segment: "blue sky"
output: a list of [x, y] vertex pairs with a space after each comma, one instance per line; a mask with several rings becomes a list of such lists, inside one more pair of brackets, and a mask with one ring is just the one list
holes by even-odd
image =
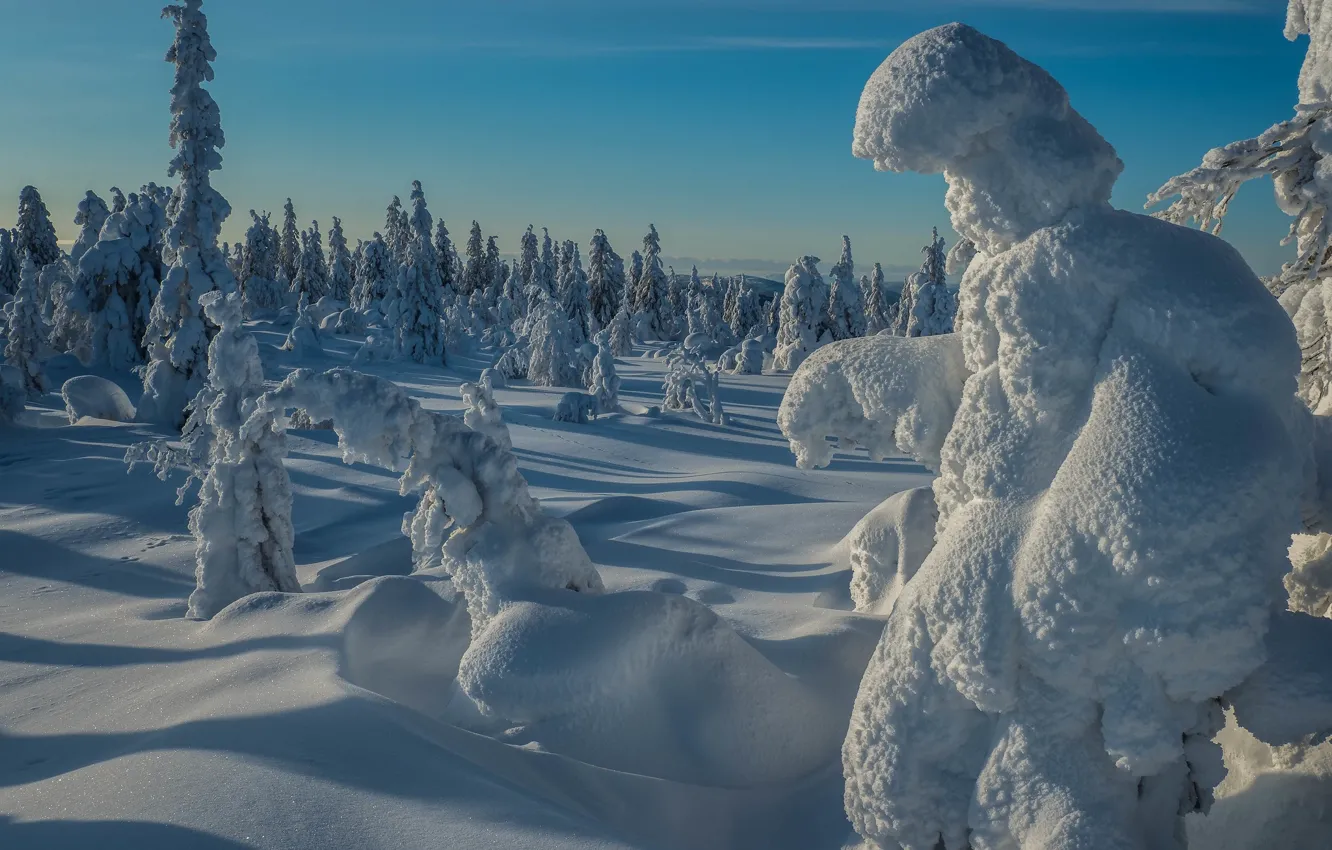
[[[774, 272], [806, 252], [834, 261], [844, 232], [851, 236], [859, 265], [914, 266], [934, 223], [947, 233], [942, 177], [881, 174], [850, 155], [851, 128], [862, 83], [895, 45], [916, 32], [954, 19], [969, 22], [1050, 70], [1069, 90], [1073, 103], [1116, 146], [1126, 165], [1114, 202], [1133, 210], [1166, 178], [1192, 167], [1209, 147], [1255, 134], [1290, 114], [1304, 44], [1284, 41], [1284, 0], [861, 0], [205, 0], [218, 58], [213, 90], [228, 139], [217, 184], [236, 209], [223, 237], [239, 239], [252, 208], [278, 211], [290, 195], [303, 224], [316, 217], [325, 233], [334, 214], [355, 237], [380, 229], [387, 200], [422, 179], [434, 214], [463, 236], [474, 217], [510, 251], [529, 222], [585, 244], [599, 226], [626, 257], [654, 221], [672, 258], [707, 258], [702, 268]], [[12, 226], [19, 187], [31, 182], [42, 191], [63, 239], [74, 237], [74, 207], [85, 190], [166, 180], [169, 23], [157, 18], [163, 0], [0, 0], [0, 200], [0, 226]], [[1260, 273], [1274, 272], [1290, 250], [1277, 245], [1287, 226], [1264, 182], [1242, 191], [1225, 233]]]

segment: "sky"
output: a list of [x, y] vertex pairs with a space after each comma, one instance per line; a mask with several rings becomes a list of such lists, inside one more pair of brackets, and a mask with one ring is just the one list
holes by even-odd
[[[681, 267], [696, 260], [702, 270], [777, 275], [801, 254], [836, 261], [843, 233], [851, 237], [859, 271], [878, 261], [894, 274], [915, 266], [934, 225], [951, 241], [940, 176], [882, 174], [849, 153], [856, 106], [864, 82], [895, 46], [918, 31], [955, 20], [968, 22], [1049, 70], [1068, 89], [1073, 104], [1117, 149], [1126, 166], [1113, 202], [1133, 211], [1167, 178], [1196, 166], [1208, 148], [1260, 133], [1291, 114], [1304, 44], [1283, 39], [1285, 0], [454, 0], [204, 0], [217, 58], [211, 91], [219, 104], [227, 143], [214, 183], [235, 208], [223, 238], [242, 239], [251, 207], [276, 213], [290, 196], [303, 227], [314, 218], [325, 233], [336, 214], [353, 240], [383, 229], [384, 208], [395, 193], [406, 200], [413, 178], [423, 182], [431, 210], [463, 241], [473, 218], [510, 253], [528, 223], [585, 245], [599, 227], [626, 258], [654, 222], [669, 260]], [[0, 0], [0, 223], [12, 227], [21, 186], [39, 187], [64, 241], [75, 238], [74, 210], [84, 191], [174, 182], [166, 176], [170, 23], [159, 18], [162, 0]], [[1278, 245], [1288, 226], [1264, 180], [1242, 190], [1223, 234], [1261, 275], [1275, 272], [1293, 250]]]

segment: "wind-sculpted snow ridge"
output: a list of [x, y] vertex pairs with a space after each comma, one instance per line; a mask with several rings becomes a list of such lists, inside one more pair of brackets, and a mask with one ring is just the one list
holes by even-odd
[[[972, 28], [953, 23], [904, 42], [871, 77], [857, 114], [855, 153], [888, 170], [944, 171], [953, 227], [980, 250], [963, 279], [957, 337], [969, 377], [939, 456], [937, 543], [902, 591], [862, 682], [844, 749], [847, 812], [859, 834], [881, 848], [1182, 848], [1182, 814], [1208, 805], [1221, 774], [1219, 749], [1210, 740], [1221, 722], [1218, 699], [1263, 665], [1268, 623], [1279, 604], [1290, 533], [1299, 529], [1310, 437], [1307, 416], [1294, 397], [1300, 354], [1289, 319], [1233, 249], [1209, 235], [1110, 208], [1106, 200], [1121, 166], [1112, 149], [1069, 105], [1066, 93], [1048, 74]], [[824, 348], [793, 381], [782, 421], [802, 462], [826, 461], [823, 433], [879, 435], [871, 451], [882, 453], [887, 441], [851, 403], [854, 393], [814, 387], [875, 373], [870, 352], [882, 355], [876, 372], [888, 375], [904, 348], [873, 348]], [[805, 397], [836, 392], [825, 411]], [[840, 364], [852, 351], [864, 357], [858, 370]], [[914, 448], [926, 456], [941, 434]]]
[[283, 412], [292, 408], [304, 408], [313, 420], [331, 419], [346, 462], [365, 462], [402, 473], [401, 493], [424, 490], [416, 511], [404, 517], [403, 530], [411, 539], [417, 569], [441, 568], [466, 597], [474, 636], [520, 591], [531, 586], [599, 593], [603, 582], [568, 522], [546, 514], [529, 492], [512, 452], [485, 434], [471, 429], [458, 417], [425, 410], [400, 387], [388, 380], [342, 369], [318, 373], [304, 369], [293, 372], [278, 387], [259, 398], [257, 408], [243, 428], [246, 432], [279, 427]]
[[[940, 463], [940, 452], [958, 407], [965, 375], [960, 338], [953, 334], [914, 338], [895, 337], [885, 334], [836, 342], [815, 351], [793, 376], [777, 417], [801, 468], [827, 467], [838, 447], [846, 452], [863, 445], [873, 459], [881, 460], [900, 451], [937, 471]], [[825, 440], [829, 436], [837, 438], [836, 445]]]

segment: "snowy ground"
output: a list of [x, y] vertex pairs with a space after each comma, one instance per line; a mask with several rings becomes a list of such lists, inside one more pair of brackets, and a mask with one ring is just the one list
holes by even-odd
[[[713, 609], [746, 643], [794, 680], [820, 727], [809, 732], [819, 768], [788, 776], [781, 758], [750, 762], [741, 744], [749, 705], [716, 706], [717, 694], [691, 691], [689, 669], [676, 687], [650, 682], [663, 716], [648, 722], [629, 710], [605, 715], [594, 747], [477, 734], [443, 721], [456, 665], [457, 623], [416, 578], [361, 579], [408, 574], [410, 549], [398, 526], [415, 499], [398, 495], [394, 476], [374, 468], [343, 465], [330, 431], [294, 431], [289, 441], [301, 581], [310, 594], [279, 604], [239, 605], [206, 625], [181, 619], [193, 580], [193, 543], [173, 489], [142, 468], [126, 474], [124, 448], [153, 434], [136, 425], [66, 425], [54, 394], [38, 426], [0, 436], [0, 847], [396, 847], [838, 848], [851, 832], [842, 812], [839, 748], [854, 691], [882, 623], [850, 613], [841, 537], [886, 495], [930, 481], [927, 471], [910, 462], [841, 457], [826, 471], [799, 471], [774, 422], [784, 377], [726, 378], [722, 395], [733, 424], [721, 429], [684, 414], [609, 416], [584, 427], [551, 422], [557, 392], [523, 387], [498, 392], [523, 472], [548, 509], [569, 516], [612, 593], [633, 590], [687, 596]], [[428, 408], [460, 409], [459, 381], [473, 379], [485, 363], [457, 358], [447, 371], [389, 362], [369, 368], [407, 386]], [[658, 401], [664, 360], [620, 360], [625, 407], [639, 411]], [[270, 379], [295, 365], [276, 332], [257, 330]], [[354, 346], [337, 339], [314, 367], [346, 365]], [[614, 631], [601, 636], [614, 655]]]

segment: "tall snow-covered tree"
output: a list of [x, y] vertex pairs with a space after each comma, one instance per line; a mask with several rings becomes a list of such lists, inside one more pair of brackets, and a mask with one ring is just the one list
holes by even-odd
[[328, 292], [332, 297], [345, 303], [349, 303], [351, 293], [353, 273], [353, 264], [340, 218], [334, 215], [329, 235], [328, 259], [326, 276]]
[[554, 249], [554, 244], [547, 228], [543, 228], [540, 263], [537, 267], [538, 285], [542, 291], [558, 301], [557, 294], [558, 282], [558, 257]]
[[578, 352], [569, 320], [563, 307], [555, 300], [541, 296], [539, 302], [533, 306], [533, 316], [528, 333], [530, 351], [527, 378], [537, 386], [582, 388], [582, 370]]
[[660, 257], [661, 250], [660, 237], [654, 225], [650, 225], [649, 231], [644, 238], [643, 265], [634, 299], [634, 311], [641, 316], [641, 329], [650, 339], [667, 340], [674, 336], [674, 324], [669, 301], [669, 282]]
[[384, 236], [395, 264], [402, 265], [408, 261], [409, 247], [412, 240], [410, 223], [407, 219], [399, 196], [395, 195], [386, 210]]
[[282, 308], [287, 293], [279, 286], [277, 279], [280, 266], [281, 245], [278, 233], [270, 224], [270, 215], [266, 212], [261, 216], [253, 210], [249, 210], [252, 222], [246, 233], [245, 248], [237, 280], [243, 294], [245, 303], [251, 309], [274, 310]]
[[7, 331], [4, 353], [6, 362], [17, 369], [22, 376], [25, 388], [30, 396], [37, 396], [45, 392], [48, 386], [42, 362], [42, 352], [45, 344], [46, 330], [41, 314], [37, 288], [37, 270], [30, 255], [25, 255], [21, 269], [20, 281], [15, 298], [5, 312]]
[[433, 223], [420, 181], [414, 181], [411, 195], [412, 213], [410, 220], [411, 232], [409, 259], [399, 267], [397, 308], [398, 318], [396, 333], [398, 350], [401, 355], [420, 363], [444, 364], [445, 358], [445, 343], [443, 291], [432, 241]]
[[384, 299], [396, 295], [397, 270], [392, 263], [391, 253], [381, 234], [376, 232], [371, 240], [365, 243], [356, 276], [357, 282], [352, 305], [359, 310], [379, 308]]
[[842, 252], [838, 262], [829, 270], [832, 281], [829, 299], [829, 325], [834, 341], [864, 336], [866, 329], [866, 317], [859, 285], [854, 276], [854, 263], [849, 237], [844, 234]]
[[485, 254], [485, 275], [487, 282], [485, 288], [485, 299], [488, 307], [493, 306], [494, 301], [508, 277], [508, 269], [501, 260], [498, 238], [493, 235], [487, 238]]
[[144, 373], [144, 393], [137, 410], [140, 419], [182, 425], [186, 405], [202, 387], [206, 378], [209, 331], [199, 300], [210, 291], [233, 292], [236, 284], [218, 247], [219, 230], [232, 208], [211, 185], [210, 172], [221, 169], [222, 159], [218, 149], [225, 143], [217, 105], [203, 84], [213, 79], [212, 61], [216, 58], [199, 0], [184, 0], [183, 4], [167, 6], [162, 14], [175, 24], [176, 37], [165, 58], [176, 67], [171, 95], [171, 127], [169, 141], [176, 151], [168, 170], [181, 181], [169, 200], [174, 213], [165, 241], [173, 261], [152, 311], [150, 333], [150, 361]]
[[285, 275], [289, 283], [295, 281], [299, 272], [301, 259], [302, 249], [295, 211], [291, 198], [287, 198], [284, 207], [284, 215], [279, 248], [279, 268]]
[[876, 334], [892, 327], [894, 317], [891, 309], [892, 304], [885, 285], [885, 276], [881, 264], [876, 262], [872, 274], [861, 283], [866, 294], [866, 307], [867, 333]]
[[619, 404], [618, 394], [621, 382], [615, 367], [615, 356], [611, 342], [611, 330], [607, 328], [597, 332], [594, 341], [598, 350], [592, 361], [589, 373], [588, 391], [597, 401], [599, 413], [605, 415], [616, 411]]
[[74, 223], [80, 226], [80, 233], [70, 251], [70, 261], [76, 268], [80, 259], [97, 241], [103, 225], [111, 213], [106, 204], [94, 191], [88, 190], [78, 205]]
[[486, 265], [484, 238], [479, 223], [473, 220], [466, 247], [466, 258], [460, 292], [464, 298], [470, 298], [473, 293], [480, 289], [484, 289], [489, 282]]
[[39, 272], [44, 267], [60, 260], [61, 254], [57, 241], [57, 236], [48, 211], [38, 190], [30, 185], [24, 187], [20, 193], [17, 220], [15, 228], [16, 248], [20, 256], [30, 256]]
[[632, 354], [633, 339], [632, 328], [632, 317], [628, 298], [623, 298], [621, 303], [609, 326], [609, 343], [612, 354], [618, 357], [626, 357]]
[[921, 250], [925, 257], [920, 271], [909, 276], [904, 285], [894, 326], [894, 333], [899, 336], [914, 337], [951, 333], [957, 305], [956, 300], [947, 287], [945, 243], [935, 228], [931, 242]]
[[794, 371], [819, 344], [818, 327], [827, 309], [821, 309], [817, 299], [822, 277], [817, 268], [819, 258], [807, 255], [800, 258], [787, 272], [784, 291], [780, 303], [780, 319], [773, 368], [779, 371]]
[[302, 245], [302, 252], [294, 287], [295, 292], [305, 294], [312, 305], [324, 296], [329, 294], [329, 285], [318, 222], [314, 221], [310, 230], [302, 231], [301, 237]]
[[566, 247], [570, 256], [564, 279], [561, 283], [562, 301], [565, 312], [569, 320], [572, 340], [575, 346], [579, 346], [591, 340], [591, 308], [589, 298], [589, 283], [588, 278], [582, 266], [579, 250], [575, 243], [567, 242]]
[[643, 254], [635, 249], [631, 254], [629, 272], [626, 289], [626, 299], [629, 303], [632, 312], [639, 312], [637, 301], [638, 286], [643, 272]]
[[13, 232], [5, 228], [0, 228], [0, 301], [16, 292], [19, 286], [21, 270], [20, 258], [15, 243]]
[[539, 244], [532, 225], [530, 225], [520, 239], [520, 248], [519, 267], [524, 289], [534, 283], [537, 267], [540, 261]]
[[434, 245], [436, 260], [441, 286], [445, 293], [445, 302], [451, 301], [454, 294], [458, 292], [461, 281], [456, 272], [457, 260], [456, 250], [450, 237], [450, 233], [443, 219], [437, 221], [434, 239]]
[[609, 327], [620, 307], [626, 287], [624, 262], [613, 250], [604, 231], [598, 228], [592, 237], [588, 271], [589, 297], [593, 332]]

